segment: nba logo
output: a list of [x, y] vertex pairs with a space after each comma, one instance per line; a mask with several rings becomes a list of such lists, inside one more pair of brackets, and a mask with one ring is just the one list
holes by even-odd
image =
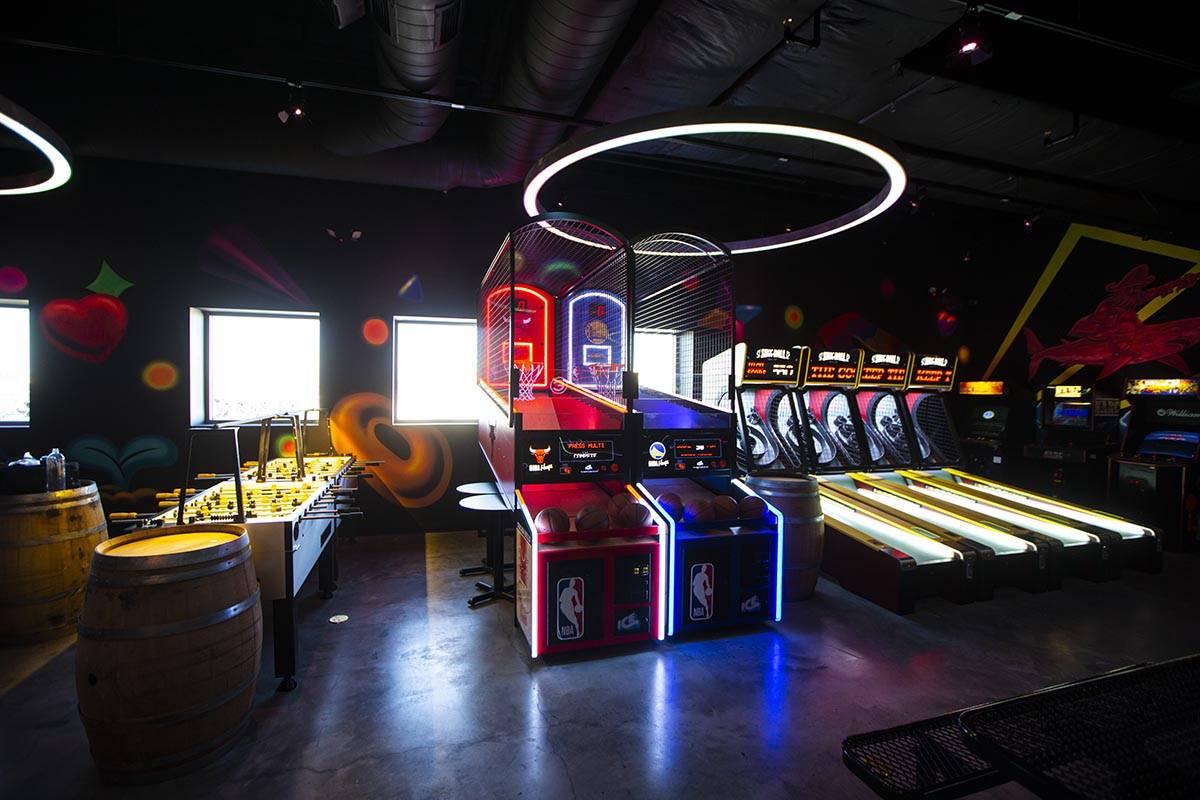
[[713, 590], [714, 568], [712, 563], [705, 562], [694, 564], [691, 569], [690, 578], [691, 591], [689, 605], [689, 620], [694, 621], [710, 620], [713, 616]]
[[582, 638], [584, 631], [584, 616], [585, 586], [584, 579], [579, 577], [559, 579], [557, 583], [557, 638], [564, 641]]

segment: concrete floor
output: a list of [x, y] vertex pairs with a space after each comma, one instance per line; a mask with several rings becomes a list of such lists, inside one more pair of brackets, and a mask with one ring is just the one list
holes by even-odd
[[[472, 534], [434, 534], [423, 537], [365, 537], [342, 547], [342, 586], [331, 602], [310, 595], [302, 606], [304, 657], [298, 692], [277, 695], [266, 658], [252, 726], [235, 750], [195, 774], [136, 791], [103, 786], [93, 768], [73, 697], [73, 647], [44, 647], [36, 652], [0, 649], [0, 676], [27, 665], [0, 697], [0, 797], [355, 798], [741, 797], [848, 798], [872, 796], [840, 762], [840, 741], [848, 734], [892, 725], [1132, 663], [1200, 651], [1200, 557], [1169, 555], [1162, 576], [1131, 572], [1105, 585], [1070, 580], [1062, 591], [1038, 595], [1000, 589], [994, 601], [958, 607], [939, 600], [925, 601], [910, 618], [896, 617], [823, 581], [816, 599], [787, 607], [784, 623], [724, 635], [531, 665], [506, 602], [470, 612], [465, 605], [472, 581], [457, 577], [457, 567], [478, 559], [482, 543]], [[985, 794], [992, 798], [1024, 798], [1030, 795], [1012, 784]], [[326, 621], [333, 613], [348, 613], [350, 622], [334, 626]]]

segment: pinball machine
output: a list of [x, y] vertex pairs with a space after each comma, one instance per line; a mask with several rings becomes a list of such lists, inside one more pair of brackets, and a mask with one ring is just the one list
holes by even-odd
[[478, 334], [479, 444], [500, 493], [515, 519], [515, 617], [533, 656], [663, 638], [666, 626], [662, 604], [667, 523], [631, 486], [633, 423], [629, 408], [637, 386], [631, 370], [633, 272], [628, 244], [602, 224], [568, 214], [546, 214], [507, 234], [481, 283]]
[[1109, 457], [1108, 494], [1124, 513], [1160, 528], [1167, 549], [1195, 549], [1198, 545], [1197, 495], [1200, 484], [1200, 381], [1193, 379], [1134, 379], [1126, 382], [1124, 393], [1130, 407], [1118, 454]]
[[[870, 502], [845, 486], [821, 481], [820, 502], [826, 529], [822, 570], [848, 590], [897, 613], [912, 613], [919, 598], [940, 594], [961, 603], [974, 601], [979, 595], [976, 549], [939, 539], [934, 530], [910, 524], [908, 520], [889, 509]], [[848, 449], [857, 447], [858, 435], [846, 438], [847, 445], [839, 449], [839, 438], [820, 423], [810, 424], [799, 387], [805, 379], [824, 390], [823, 381], [841, 380], [846, 386], [857, 382], [858, 355], [847, 353], [842, 357], [819, 353], [815, 369], [808, 348], [747, 348], [737, 391], [740, 456], [750, 477], [779, 479], [817, 477], [857, 465], [856, 455]], [[827, 411], [826, 395], [808, 397]]]
[[957, 467], [961, 457], [957, 435], [944, 396], [953, 387], [956, 367], [955, 359], [937, 355], [916, 355], [904, 401], [916, 455], [915, 468], [896, 471], [903, 481], [926, 495], [978, 514], [996, 518], [1062, 541], [1070, 570], [1084, 577], [1100, 580], [1116, 577], [1123, 565], [1154, 572], [1161, 569], [1162, 540], [1153, 528], [1119, 517], [967, 472]]
[[633, 404], [636, 440], [633, 468], [637, 489], [667, 523], [667, 634], [672, 635], [712, 628], [782, 619], [782, 515], [738, 478], [733, 404], [730, 392], [734, 370], [734, 317], [733, 264], [727, 251], [713, 243], [687, 233], [661, 233], [635, 243], [634, 339], [638, 353], [638, 392]]

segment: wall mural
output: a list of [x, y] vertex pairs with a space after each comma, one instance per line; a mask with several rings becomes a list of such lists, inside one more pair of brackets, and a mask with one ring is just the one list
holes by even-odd
[[165, 360], [156, 360], [148, 363], [142, 370], [141, 377], [143, 384], [154, 391], [168, 391], [176, 387], [179, 381], [179, 369], [172, 363]]
[[[1023, 376], [1044, 384], [1065, 383], [1083, 369], [1094, 368], [1084, 379], [1100, 380], [1133, 365], [1158, 363], [1184, 374], [1192, 372], [1183, 352], [1200, 342], [1200, 293], [1188, 291], [1200, 280], [1200, 250], [1095, 226], [1072, 223], [1038, 277], [980, 378], [987, 380], [1003, 368], [1002, 375]], [[1058, 364], [1057, 373], [1036, 374], [1047, 364]], [[1023, 338], [1025, 349], [1017, 344]]]
[[16, 294], [21, 292], [26, 288], [28, 281], [24, 272], [15, 266], [4, 266], [0, 268], [0, 292], [8, 294]]
[[821, 326], [818, 333], [821, 342], [824, 347], [835, 349], [843, 349], [865, 348], [874, 352], [903, 352], [911, 350], [903, 341], [888, 331], [880, 327], [857, 312], [849, 312], [838, 316]]
[[1185, 375], [1190, 374], [1190, 368], [1180, 353], [1200, 341], [1200, 317], [1192, 317], [1166, 323], [1146, 324], [1139, 315], [1139, 309], [1149, 303], [1194, 286], [1200, 279], [1200, 274], [1190, 273], [1154, 286], [1157, 280], [1145, 263], [1132, 268], [1121, 280], [1105, 285], [1105, 296], [1092, 312], [1077, 320], [1069, 330], [1069, 338], [1057, 345], [1043, 346], [1031, 328], [1025, 326], [1024, 333], [1030, 356], [1029, 377], [1033, 378], [1045, 359], [1064, 365], [1076, 364], [1101, 367], [1097, 380], [1102, 379], [1129, 365], [1158, 361]]
[[367, 470], [376, 477], [366, 483], [389, 502], [408, 509], [428, 507], [440, 500], [450, 485], [453, 469], [453, 459], [450, 444], [445, 435], [436, 427], [395, 426], [391, 425], [391, 404], [388, 398], [378, 393], [362, 392], [343, 397], [330, 411], [330, 424], [333, 448], [338, 452], [351, 453], [359, 460], [383, 462]]
[[422, 303], [424, 298], [422, 281], [419, 275], [414, 273], [401, 286], [397, 293], [398, 298], [407, 302]]
[[81, 471], [90, 470], [104, 477], [110, 483], [123, 488], [128, 488], [132, 477], [143, 469], [172, 466], [177, 462], [178, 452], [175, 443], [164, 437], [156, 435], [140, 435], [120, 446], [105, 437], [93, 433], [76, 438], [70, 442], [65, 451], [67, 458], [80, 464]]
[[226, 225], [215, 230], [203, 243], [200, 256], [200, 268], [203, 272], [226, 281], [264, 294], [284, 297], [303, 307], [311, 307], [314, 303], [258, 239], [244, 227], [237, 225]]
[[119, 295], [134, 285], [117, 274], [106, 262], [102, 262], [98, 275], [86, 288], [94, 293], [79, 299], [60, 298], [49, 301], [39, 313], [39, 325], [45, 339], [60, 352], [77, 359], [94, 363], [103, 363], [123, 340], [128, 324], [128, 312]]

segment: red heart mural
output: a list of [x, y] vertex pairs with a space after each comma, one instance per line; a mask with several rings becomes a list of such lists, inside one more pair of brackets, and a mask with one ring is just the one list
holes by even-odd
[[40, 313], [40, 326], [44, 336], [51, 344], [63, 353], [82, 360], [98, 363], [105, 361], [123, 338], [128, 322], [128, 315], [124, 304], [115, 296], [104, 294], [91, 294], [79, 300], [61, 298], [53, 300], [46, 304]]

